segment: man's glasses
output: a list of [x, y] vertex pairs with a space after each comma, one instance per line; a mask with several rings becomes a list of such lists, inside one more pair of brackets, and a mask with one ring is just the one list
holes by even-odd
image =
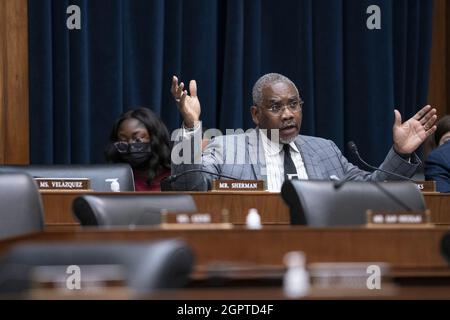
[[115, 142], [114, 145], [116, 149], [119, 153], [137, 153], [150, 152], [150, 143], [142, 142], [138, 142], [130, 143], [122, 141], [118, 141], [120, 142]]
[[277, 116], [281, 115], [284, 111], [284, 108], [287, 108], [290, 112], [295, 113], [301, 112], [304, 102], [300, 100], [294, 100], [285, 105], [281, 103], [273, 103], [270, 107], [266, 108], [265, 109], [272, 113], [272, 114]]

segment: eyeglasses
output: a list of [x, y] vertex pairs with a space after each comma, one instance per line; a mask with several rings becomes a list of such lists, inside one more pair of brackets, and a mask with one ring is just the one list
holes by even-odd
[[122, 141], [118, 141], [120, 142], [115, 142], [114, 145], [116, 149], [119, 153], [137, 153], [150, 152], [150, 143], [142, 142], [138, 142], [130, 143]]
[[272, 113], [272, 114], [277, 116], [281, 115], [284, 111], [285, 106], [289, 111], [293, 113], [297, 113], [301, 111], [303, 106], [304, 102], [300, 100], [294, 100], [285, 105], [281, 103], [273, 103], [270, 107], [266, 108], [265, 109]]

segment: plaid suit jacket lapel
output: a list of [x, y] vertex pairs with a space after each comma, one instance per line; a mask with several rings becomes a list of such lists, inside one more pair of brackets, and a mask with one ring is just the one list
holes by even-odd
[[300, 134], [295, 142], [302, 156], [306, 171], [310, 180], [322, 180], [325, 176], [320, 165], [319, 160], [313, 147], [304, 140]]

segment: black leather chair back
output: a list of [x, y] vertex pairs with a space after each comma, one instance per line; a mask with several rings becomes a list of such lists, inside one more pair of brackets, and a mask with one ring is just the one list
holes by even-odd
[[68, 266], [74, 265], [80, 267], [81, 281], [88, 275], [85, 266], [117, 266], [123, 269], [125, 285], [133, 290], [141, 292], [148, 292], [155, 289], [170, 288], [177, 288], [185, 285], [192, 270], [194, 261], [193, 251], [182, 240], [162, 240], [148, 243], [56, 243], [22, 244], [12, 248], [1, 261], [0, 268], [0, 292], [20, 292], [31, 288], [34, 268], [41, 266], [62, 266], [54, 272], [61, 272], [61, 275], [55, 274], [53, 278], [59, 277], [66, 280], [68, 276], [66, 272]]
[[35, 232], [42, 231], [44, 226], [43, 209], [40, 195], [36, 184], [32, 177], [25, 173], [0, 173], [0, 239]]
[[284, 183], [282, 187], [282, 197], [290, 208], [291, 224], [299, 224], [320, 227], [346, 225], [361, 225], [366, 223], [367, 218], [366, 209], [379, 210], [425, 210], [426, 206], [422, 194], [415, 184], [408, 182], [371, 182], [349, 181], [336, 190], [335, 182], [327, 181], [291, 180]]
[[152, 225], [161, 223], [161, 211], [166, 210], [170, 212], [196, 212], [197, 210], [194, 200], [190, 195], [173, 195], [155, 194], [149, 195], [104, 195], [103, 196], [85, 195], [76, 198], [73, 203], [73, 213], [83, 226], [91, 226], [95, 225], [102, 226], [119, 226], [142, 225]]
[[117, 178], [120, 186], [120, 191], [134, 191], [134, 179], [132, 169], [128, 164], [119, 163], [117, 164], [104, 164], [82, 165], [16, 165], [0, 166], [0, 172], [25, 172], [36, 178], [89, 178], [91, 183], [91, 188], [93, 191], [104, 192], [111, 192], [111, 182], [105, 181], [108, 179], [113, 179]]

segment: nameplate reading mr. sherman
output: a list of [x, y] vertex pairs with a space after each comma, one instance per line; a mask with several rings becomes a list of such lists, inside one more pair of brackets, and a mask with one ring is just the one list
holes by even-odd
[[264, 181], [260, 180], [213, 180], [212, 191], [264, 191]]
[[82, 190], [86, 191], [90, 190], [90, 179], [86, 178], [34, 178], [40, 190], [66, 190], [64, 191], [71, 190]]

